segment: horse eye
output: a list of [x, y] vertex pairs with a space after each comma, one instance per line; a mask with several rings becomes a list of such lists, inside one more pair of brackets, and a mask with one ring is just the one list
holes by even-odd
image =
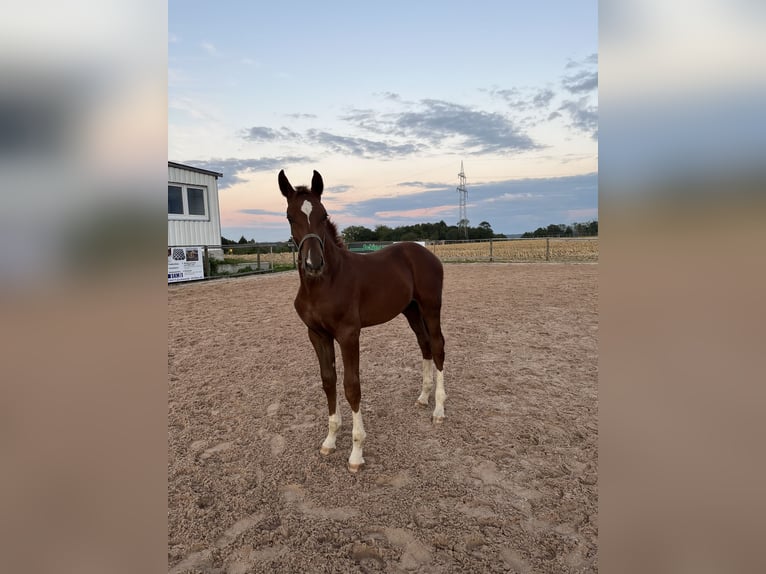
[[287, 219], [289, 223], [293, 223], [293, 218], [289, 215], [287, 215]]

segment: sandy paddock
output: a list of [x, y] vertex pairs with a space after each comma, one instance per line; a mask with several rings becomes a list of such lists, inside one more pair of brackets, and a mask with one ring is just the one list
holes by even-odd
[[446, 423], [437, 427], [430, 422], [430, 411], [415, 406], [421, 383], [421, 361], [416, 341], [403, 316], [385, 325], [363, 330], [361, 341], [362, 408], [367, 435], [364, 454], [368, 466], [356, 476], [345, 469], [351, 442], [351, 412], [342, 394], [342, 365], [339, 357], [339, 395], [343, 424], [336, 453], [323, 458], [318, 449], [327, 432], [327, 413], [316, 357], [292, 304], [299, 280], [296, 272], [169, 286], [169, 449], [168, 472], [169, 570], [174, 573], [325, 572], [597, 572], [597, 265], [588, 264], [446, 264], [442, 319], [446, 345]]

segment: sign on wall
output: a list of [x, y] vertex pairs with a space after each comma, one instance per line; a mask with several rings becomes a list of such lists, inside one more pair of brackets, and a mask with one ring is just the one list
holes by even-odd
[[195, 280], [204, 278], [203, 254], [204, 252], [201, 247], [168, 247], [168, 283], [183, 281]]

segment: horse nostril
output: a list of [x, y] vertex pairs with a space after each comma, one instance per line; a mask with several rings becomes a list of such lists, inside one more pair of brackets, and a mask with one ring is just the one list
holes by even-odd
[[305, 261], [305, 268], [308, 270], [313, 272], [321, 270], [324, 264], [324, 259], [320, 257], [315, 259], [309, 258]]

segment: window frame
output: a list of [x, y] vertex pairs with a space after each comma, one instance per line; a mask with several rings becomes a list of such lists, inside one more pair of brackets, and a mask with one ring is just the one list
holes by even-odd
[[[182, 200], [183, 214], [174, 214], [168, 213], [168, 220], [185, 221], [211, 221], [210, 216], [208, 186], [197, 184], [191, 184], [168, 181], [168, 187], [180, 187]], [[203, 215], [193, 215], [189, 213], [188, 189], [201, 189], [205, 214]]]

